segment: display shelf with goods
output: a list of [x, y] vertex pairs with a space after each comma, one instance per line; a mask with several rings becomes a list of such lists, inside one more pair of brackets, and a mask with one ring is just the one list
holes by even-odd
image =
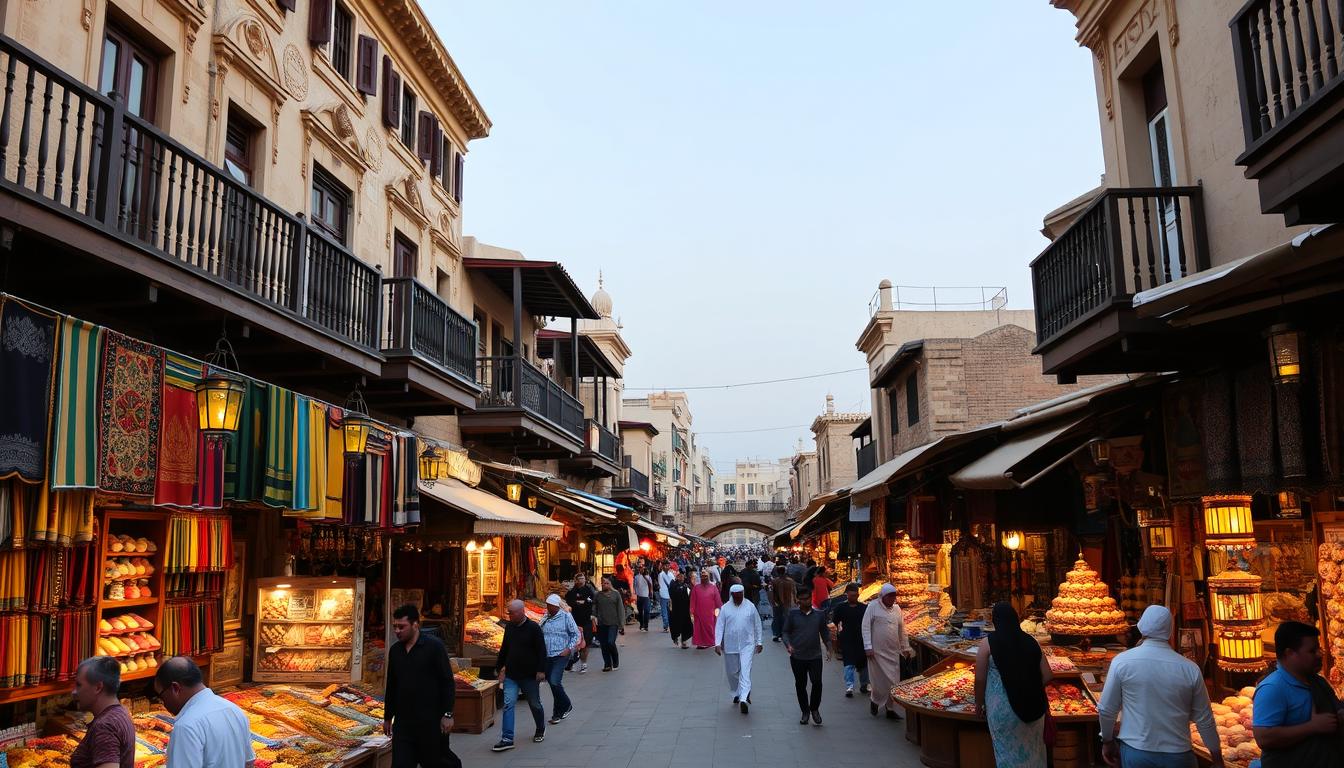
[[95, 651], [118, 659], [124, 681], [151, 677], [164, 654], [162, 640], [165, 597], [164, 584], [164, 556], [169, 536], [169, 514], [165, 512], [116, 509], [107, 509], [101, 513], [99, 521], [100, 583]]
[[257, 625], [254, 642], [252, 679], [259, 682], [334, 683], [360, 681], [363, 667], [365, 580], [360, 578], [326, 577], [269, 577], [257, 581]]
[[[1225, 764], [1233, 768], [1248, 768], [1252, 761], [1261, 757], [1261, 749], [1254, 739], [1253, 726], [1253, 699], [1255, 692], [1254, 687], [1246, 687], [1233, 694], [1211, 704]], [[1209, 760], [1209, 751], [1193, 722], [1190, 726], [1191, 737], [1196, 754], [1205, 760]]]
[[906, 534], [899, 540], [890, 555], [888, 561], [891, 582], [896, 588], [897, 602], [905, 609], [915, 608], [926, 600], [926, 592], [930, 584], [928, 569], [924, 568], [925, 560]]
[[1313, 516], [1317, 529], [1317, 569], [1319, 580], [1319, 614], [1321, 618], [1322, 636], [1320, 641], [1323, 655], [1322, 673], [1338, 695], [1344, 694], [1344, 512], [1317, 513]]

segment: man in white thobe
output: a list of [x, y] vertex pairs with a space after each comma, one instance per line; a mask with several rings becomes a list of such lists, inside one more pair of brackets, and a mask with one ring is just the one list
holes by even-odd
[[745, 590], [741, 584], [734, 584], [730, 589], [730, 601], [721, 607], [715, 623], [715, 652], [724, 657], [729, 688], [734, 692], [733, 703], [738, 704], [742, 713], [747, 714], [750, 701], [751, 682], [750, 673], [754, 655], [763, 652], [761, 618], [756, 607], [745, 600]]
[[871, 684], [870, 693], [870, 714], [877, 716], [880, 707], [884, 708], [889, 719], [903, 719], [895, 710], [891, 691], [900, 678], [900, 661], [902, 656], [909, 657], [913, 654], [904, 625], [902, 609], [896, 602], [896, 588], [889, 583], [882, 586], [878, 597], [869, 603], [861, 623], [862, 641], [867, 658]]

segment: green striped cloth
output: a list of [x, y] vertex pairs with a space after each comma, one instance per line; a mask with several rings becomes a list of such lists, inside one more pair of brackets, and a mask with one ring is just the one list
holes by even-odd
[[53, 437], [51, 488], [92, 488], [97, 486], [97, 427], [98, 421], [97, 394], [100, 366], [100, 359], [104, 330], [101, 326], [66, 316], [61, 321], [58, 345], [59, 360], [56, 401], [56, 420]]

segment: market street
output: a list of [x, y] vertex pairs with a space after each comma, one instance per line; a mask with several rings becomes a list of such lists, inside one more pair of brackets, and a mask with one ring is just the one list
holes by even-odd
[[[595, 768], [693, 766], [697, 768], [822, 765], [832, 768], [869, 768], [878, 754], [882, 765], [898, 768], [919, 766], [918, 749], [904, 739], [904, 723], [870, 717], [865, 696], [846, 699], [839, 661], [825, 665], [823, 726], [801, 726], [787, 656], [782, 645], [767, 641], [753, 673], [753, 703], [746, 717], [730, 706], [722, 659], [709, 650], [674, 649], [655, 618], [648, 635], [629, 628], [619, 644], [623, 666], [615, 672], [601, 673], [599, 664], [591, 664], [588, 674], [566, 673], [565, 686], [577, 709], [562, 723], [548, 727], [544, 744], [531, 743], [532, 723], [526, 705], [520, 702], [517, 721], [517, 747], [508, 753], [492, 754], [489, 747], [499, 739], [499, 712], [494, 726], [481, 735], [453, 734], [453, 749], [467, 766], [591, 766]], [[551, 693], [543, 684], [542, 699], [550, 717]]]

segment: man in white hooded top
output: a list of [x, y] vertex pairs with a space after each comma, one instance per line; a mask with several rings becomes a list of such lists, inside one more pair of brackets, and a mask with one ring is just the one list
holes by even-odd
[[742, 713], [747, 714], [750, 701], [751, 682], [750, 675], [754, 655], [763, 651], [761, 617], [756, 607], [745, 600], [745, 590], [741, 584], [734, 584], [730, 589], [730, 601], [721, 607], [715, 623], [715, 653], [723, 656], [729, 687], [734, 693], [733, 703], [738, 704]]
[[878, 598], [869, 603], [861, 623], [861, 633], [870, 676], [870, 713], [876, 717], [880, 708], [885, 709], [887, 719], [902, 719], [893, 708], [892, 689], [900, 680], [900, 662], [902, 656], [909, 657], [914, 655], [904, 626], [902, 608], [896, 601], [896, 588], [889, 583], [882, 585]]

